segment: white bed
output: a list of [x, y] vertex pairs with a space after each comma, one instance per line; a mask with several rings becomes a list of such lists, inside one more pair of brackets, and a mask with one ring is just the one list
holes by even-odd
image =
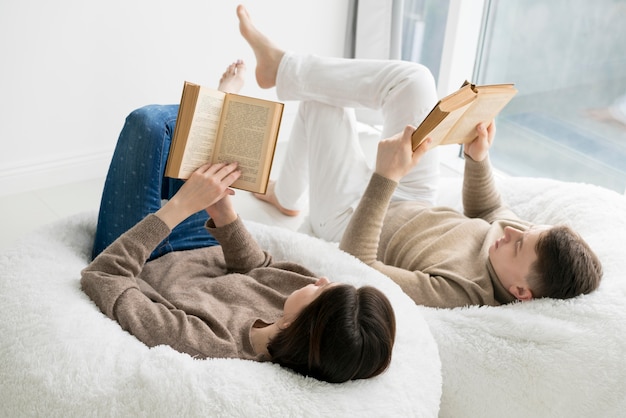
[[394, 305], [398, 329], [391, 367], [387, 372], [376, 378], [336, 385], [305, 378], [272, 364], [232, 359], [195, 360], [166, 346], [150, 349], [121, 329], [117, 323], [105, 317], [79, 288], [80, 270], [87, 265], [96, 219], [96, 213], [88, 213], [50, 225], [24, 238], [15, 249], [0, 255], [0, 416], [12, 417], [29, 416], [62, 417], [106, 416], [140, 416], [153, 417], [198, 416], [293, 417], [308, 416], [403, 416], [436, 417], [441, 395], [441, 366], [434, 338], [418, 308], [388, 279], [332, 245], [286, 229], [248, 222], [248, 226], [258, 241], [276, 257], [300, 262], [321, 275], [356, 284], [373, 284], [384, 290]]
[[[247, 224], [260, 243], [278, 257], [301, 262], [317, 272], [357, 284], [375, 284], [387, 293], [395, 307], [398, 321], [398, 338], [390, 371], [377, 378], [334, 386], [300, 377], [273, 365], [236, 360], [194, 360], [167, 347], [147, 348], [101, 314], [79, 288], [79, 271], [86, 264], [95, 225], [95, 213], [88, 213], [50, 225], [23, 239], [13, 250], [0, 254], [0, 415], [7, 416], [315, 416], [534, 417], [624, 417], [626, 405], [626, 197], [597, 187], [541, 179], [511, 178], [498, 181], [505, 199], [519, 215], [537, 223], [569, 223], [587, 239], [603, 262], [605, 274], [601, 288], [593, 294], [567, 301], [539, 300], [500, 307], [474, 307], [448, 310], [417, 307], [391, 281], [329, 244], [306, 235], [255, 222]], [[458, 205], [458, 194], [447, 194], [446, 204]]]
[[626, 197], [596, 186], [536, 178], [505, 178], [498, 182], [503, 198], [519, 216], [535, 223], [567, 223], [584, 237], [603, 262], [604, 276], [599, 290], [591, 294], [565, 301], [546, 299], [497, 307], [472, 307], [452, 310], [422, 309], [438, 343], [442, 363], [443, 389], [440, 417], [569, 417], [626, 417]]

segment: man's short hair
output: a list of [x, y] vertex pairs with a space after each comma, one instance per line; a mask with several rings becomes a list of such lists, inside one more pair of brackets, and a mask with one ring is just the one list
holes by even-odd
[[603, 274], [602, 266], [598, 258], [585, 241], [574, 231], [570, 227], [562, 225], [553, 227], [542, 233], [537, 242], [535, 249], [538, 257], [531, 267], [528, 277], [528, 282], [535, 298], [548, 297], [562, 299], [570, 298], [589, 293], [598, 288]]

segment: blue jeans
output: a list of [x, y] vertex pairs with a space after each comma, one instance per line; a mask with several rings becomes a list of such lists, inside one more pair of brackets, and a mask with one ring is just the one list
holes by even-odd
[[[182, 185], [183, 181], [164, 177], [165, 167], [175, 126], [179, 105], [149, 105], [133, 111], [127, 118], [118, 140], [104, 185], [92, 255], [94, 258], [121, 235], [148, 215], [157, 211], [161, 206], [161, 201], [172, 197]], [[169, 252], [218, 245], [218, 241], [203, 227], [209, 215], [204, 211], [200, 211], [179, 224], [171, 233], [151, 254], [150, 259], [156, 258]]]

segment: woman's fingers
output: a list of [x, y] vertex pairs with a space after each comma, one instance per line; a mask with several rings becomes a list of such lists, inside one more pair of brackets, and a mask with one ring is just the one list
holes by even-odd
[[236, 180], [240, 177], [241, 173], [238, 169], [238, 163], [228, 163], [230, 164], [220, 163], [213, 164], [209, 163], [205, 164], [199, 167], [196, 171], [204, 176], [214, 177], [220, 182], [224, 182], [229, 186]]

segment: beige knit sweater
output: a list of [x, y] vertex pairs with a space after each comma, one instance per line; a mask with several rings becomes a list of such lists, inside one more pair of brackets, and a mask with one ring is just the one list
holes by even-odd
[[206, 226], [222, 245], [194, 250], [173, 252], [146, 263], [151, 252], [171, 231], [156, 215], [150, 215], [119, 238], [82, 271], [81, 288], [96, 304], [104, 314], [118, 322], [122, 327], [150, 347], [163, 344], [198, 358], [212, 357], [254, 359], [262, 362], [268, 359], [254, 354], [250, 339], [250, 330], [257, 320], [272, 324], [281, 316], [285, 298], [295, 290], [313, 282], [313, 274], [305, 268], [291, 262], [274, 262], [271, 256], [261, 250], [245, 228], [241, 219], [223, 227], [215, 228], [210, 219]]
[[505, 226], [510, 225], [525, 230], [530, 224], [518, 219], [516, 215], [504, 206], [494, 183], [489, 158], [481, 162], [476, 162], [466, 157], [463, 191], [464, 214], [446, 207], [429, 207], [423, 203], [404, 201], [389, 202], [398, 183], [374, 174], [343, 236], [340, 247], [391, 278], [419, 305], [447, 308], [471, 305], [497, 305], [511, 302], [516, 299], [501, 284], [488, 259], [488, 250], [491, 244], [502, 235]]

